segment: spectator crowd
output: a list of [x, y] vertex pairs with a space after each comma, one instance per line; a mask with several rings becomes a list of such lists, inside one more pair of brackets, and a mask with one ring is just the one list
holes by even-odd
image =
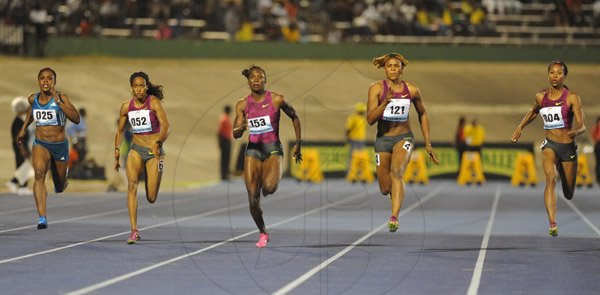
[[[368, 41], [374, 35], [480, 36], [493, 35], [494, 29], [487, 14], [519, 13], [525, 3], [554, 3], [555, 8], [549, 16], [550, 25], [565, 26], [600, 26], [600, 0], [362, 0], [163, 0], [0, 0], [0, 13], [4, 24], [29, 24], [39, 30], [43, 30], [43, 18], [47, 19], [46, 24], [54, 28], [53, 33], [60, 35], [94, 36], [100, 34], [102, 28], [131, 28], [134, 36], [141, 36], [142, 28], [129, 20], [139, 18], [155, 19], [152, 29], [157, 31], [155, 39], [167, 39], [196, 34], [198, 30], [187, 30], [178, 20], [197, 19], [207, 21], [201, 30], [227, 32], [229, 40], [247, 41], [259, 34], [267, 40], [284, 40], [290, 42], [308, 42], [310, 35], [322, 36], [323, 40], [333, 43], [342, 42], [349, 38], [358, 37]], [[591, 5], [594, 14], [584, 18], [581, 5]]]

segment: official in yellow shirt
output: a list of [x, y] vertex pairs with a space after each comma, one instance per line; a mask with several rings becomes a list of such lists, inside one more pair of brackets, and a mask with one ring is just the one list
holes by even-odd
[[349, 152], [348, 163], [347, 167], [350, 168], [350, 164], [352, 153], [356, 150], [360, 150], [366, 148], [366, 141], [367, 127], [366, 112], [367, 108], [366, 104], [362, 103], [357, 103], [354, 108], [355, 108], [355, 113], [349, 116], [346, 121], [346, 140], [349, 144]]
[[473, 119], [471, 124], [469, 124], [464, 127], [464, 134], [467, 146], [467, 150], [474, 151], [481, 153], [481, 147], [485, 139], [485, 134], [486, 136], [485, 130], [482, 125], [478, 124], [477, 119]]

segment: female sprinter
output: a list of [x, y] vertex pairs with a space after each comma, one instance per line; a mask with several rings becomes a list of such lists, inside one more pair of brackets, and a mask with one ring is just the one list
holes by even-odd
[[[574, 196], [577, 168], [577, 147], [573, 138], [585, 131], [584, 116], [580, 97], [574, 92], [570, 91], [564, 83], [568, 73], [567, 65], [561, 61], [553, 61], [547, 67], [549, 87], [536, 95], [533, 107], [527, 113], [512, 135], [511, 140], [515, 144], [521, 135], [523, 129], [541, 113], [545, 131], [545, 140], [541, 143], [542, 155], [542, 162], [546, 180], [544, 192], [544, 200], [550, 225], [548, 234], [554, 237], [558, 236], [558, 228], [556, 222], [556, 195], [555, 190], [557, 169], [560, 176], [564, 197], [570, 200]], [[575, 125], [572, 124], [575, 118]]]
[[121, 106], [116, 136], [114, 153], [115, 161], [115, 169], [118, 173], [120, 166], [119, 162], [120, 156], [119, 148], [122, 140], [124, 131], [128, 121], [132, 129], [133, 135], [131, 148], [126, 161], [126, 172], [128, 183], [127, 201], [131, 228], [131, 234], [127, 240], [127, 244], [133, 244], [140, 240], [137, 224], [137, 191], [139, 175], [145, 169], [145, 179], [146, 197], [149, 203], [154, 203], [157, 198], [163, 171], [163, 164], [165, 153], [162, 147], [163, 143], [167, 138], [169, 133], [169, 123], [165, 112], [162, 106], [163, 94], [162, 86], [152, 84], [147, 74], [143, 72], [135, 72], [130, 77], [130, 85], [134, 97], [124, 102]]
[[19, 144], [28, 144], [23, 141], [27, 131], [27, 127], [35, 120], [36, 121], [35, 138], [32, 150], [32, 163], [35, 173], [35, 177], [33, 189], [38, 215], [37, 229], [46, 229], [48, 225], [46, 214], [46, 204], [47, 192], [45, 184], [45, 179], [49, 169], [52, 173], [55, 193], [62, 193], [67, 185], [69, 143], [68, 143], [65, 131], [66, 118], [78, 125], [80, 118], [79, 113], [65, 93], [57, 92], [55, 88], [57, 75], [52, 68], [42, 68], [38, 74], [38, 83], [41, 91], [29, 96], [28, 101], [30, 105], [24, 124], [17, 137]]
[[409, 123], [409, 109], [413, 103], [418, 114], [426, 150], [430, 158], [435, 164], [439, 164], [431, 144], [429, 130], [429, 121], [423, 100], [418, 87], [401, 79], [404, 68], [409, 62], [401, 55], [396, 53], [391, 53], [373, 59], [373, 64], [379, 68], [383, 68], [387, 79], [371, 84], [368, 91], [367, 120], [370, 125], [377, 123], [377, 133], [375, 142], [376, 166], [378, 181], [381, 193], [385, 195], [391, 194], [391, 214], [388, 224], [389, 232], [395, 232], [398, 228], [398, 216], [404, 197], [404, 191], [403, 174], [410, 160], [411, 154], [414, 148], [414, 138]]
[[235, 106], [236, 116], [234, 122], [233, 136], [237, 139], [241, 137], [247, 128], [249, 132], [249, 142], [246, 148], [244, 164], [244, 175], [249, 201], [251, 215], [260, 232], [259, 239], [255, 246], [261, 248], [266, 247], [269, 238], [262, 215], [260, 204], [260, 195], [262, 190], [263, 196], [273, 194], [276, 190], [281, 179], [282, 173], [281, 169], [283, 154], [282, 144], [279, 140], [279, 129], [280, 109], [293, 120], [296, 141], [293, 151], [293, 155], [297, 163], [302, 161], [301, 149], [301, 127], [299, 118], [294, 108], [284, 100], [284, 96], [264, 89], [267, 81], [266, 72], [261, 67], [253, 65], [248, 68], [241, 72], [247, 79], [251, 92], [248, 96], [239, 100]]

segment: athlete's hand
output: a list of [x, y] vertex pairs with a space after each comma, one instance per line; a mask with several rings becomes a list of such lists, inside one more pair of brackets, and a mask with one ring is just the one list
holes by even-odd
[[578, 134], [576, 130], [570, 130], [569, 132], [568, 130], [568, 134], [573, 140]]
[[115, 172], [118, 172], [120, 168], [119, 157], [115, 157], [115, 161], [114, 168]]
[[17, 143], [20, 145], [24, 144], [23, 143], [24, 137], [25, 139], [26, 131], [22, 129], [18, 132], [17, 139]]
[[389, 87], [388, 92], [384, 100], [383, 101], [383, 105], [385, 105], [387, 106], [391, 101], [393, 97], [393, 92], [394, 92], [392, 87]]
[[51, 91], [52, 96], [55, 100], [58, 106], [62, 109], [62, 104], [61, 106], [62, 100], [58, 95], [54, 86], [52, 86]]
[[295, 146], [294, 144], [294, 149], [293, 156], [297, 164], [300, 164], [302, 161], [301, 147], [302, 141], [298, 142], [296, 142]]
[[152, 148], [152, 153], [153, 153], [155, 158], [158, 160], [160, 160], [160, 148], [158, 143], [155, 143]]
[[439, 165], [439, 160], [438, 160], [434, 151], [431, 145], [429, 144], [427, 145], [426, 146], [426, 150], [428, 154], [431, 161], [437, 165]]
[[517, 128], [514, 132], [511, 138], [511, 142], [514, 143], [516, 143], [520, 137], [521, 136], [521, 132], [522, 132], [521, 128]]

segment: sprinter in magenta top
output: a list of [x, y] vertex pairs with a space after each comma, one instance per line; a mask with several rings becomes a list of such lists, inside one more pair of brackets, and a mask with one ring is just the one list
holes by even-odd
[[292, 120], [294, 128], [296, 142], [293, 148], [293, 156], [297, 163], [302, 162], [301, 147], [302, 142], [300, 121], [296, 110], [286, 102], [283, 95], [268, 91], [265, 88], [267, 77], [265, 70], [258, 66], [253, 65], [242, 71], [242, 75], [246, 77], [251, 93], [237, 102], [235, 110], [236, 114], [234, 121], [233, 135], [236, 139], [241, 137], [246, 129], [249, 133], [249, 142], [246, 148], [244, 164], [244, 175], [250, 206], [250, 213], [260, 232], [259, 239], [255, 247], [262, 248], [266, 246], [270, 236], [267, 232], [260, 205], [260, 195], [266, 196], [272, 194], [276, 191], [282, 176], [281, 168], [283, 155], [283, 149], [279, 137], [279, 122], [281, 109]]
[[375, 67], [384, 69], [386, 79], [371, 84], [368, 92], [367, 115], [367, 122], [371, 125], [377, 124], [377, 133], [375, 143], [375, 149], [377, 177], [381, 193], [388, 196], [391, 200], [391, 215], [388, 222], [389, 231], [394, 232], [399, 228], [397, 219], [404, 197], [404, 189], [403, 174], [409, 162], [414, 149], [415, 141], [409, 123], [409, 113], [411, 105], [414, 105], [418, 115], [426, 151], [430, 160], [437, 164], [439, 163], [432, 147], [429, 132], [429, 120], [421, 94], [418, 87], [401, 79], [404, 69], [408, 62], [403, 56], [397, 53], [390, 53], [373, 59]]
[[126, 172], [128, 184], [127, 200], [131, 230], [127, 243], [133, 244], [140, 240], [137, 224], [137, 187], [140, 174], [145, 170], [146, 197], [149, 203], [154, 203], [157, 199], [163, 173], [165, 152], [162, 146], [169, 134], [169, 122], [162, 106], [163, 94], [163, 86], [152, 84], [146, 72], [135, 72], [130, 77], [130, 85], [133, 97], [123, 102], [121, 106], [118, 122], [118, 129], [115, 136], [114, 163], [115, 170], [119, 171], [120, 147], [126, 126], [129, 122], [133, 132], [132, 144], [126, 161]]
[[580, 97], [563, 83], [568, 73], [568, 69], [565, 63], [561, 61], [553, 61], [548, 66], [547, 70], [549, 87], [536, 95], [533, 107], [527, 113], [512, 135], [511, 140], [515, 144], [520, 137], [523, 129], [540, 114], [543, 121], [545, 132], [545, 138], [541, 144], [542, 154], [542, 162], [546, 180], [544, 194], [544, 199], [550, 225], [548, 232], [550, 236], [558, 236], [558, 228], [556, 222], [556, 173], [557, 169], [561, 179], [562, 189], [565, 198], [569, 200], [573, 198], [576, 183], [577, 163], [577, 146], [574, 140], [576, 136], [585, 132], [584, 115]]
[[139, 106], [136, 105], [136, 99], [132, 98], [130, 101], [128, 111], [128, 116], [127, 120], [131, 126], [134, 134], [144, 135], [153, 134], [160, 132], [160, 123], [156, 114], [156, 111], [152, 110], [150, 105], [152, 100], [159, 99], [151, 95], [147, 95], [143, 103]]

